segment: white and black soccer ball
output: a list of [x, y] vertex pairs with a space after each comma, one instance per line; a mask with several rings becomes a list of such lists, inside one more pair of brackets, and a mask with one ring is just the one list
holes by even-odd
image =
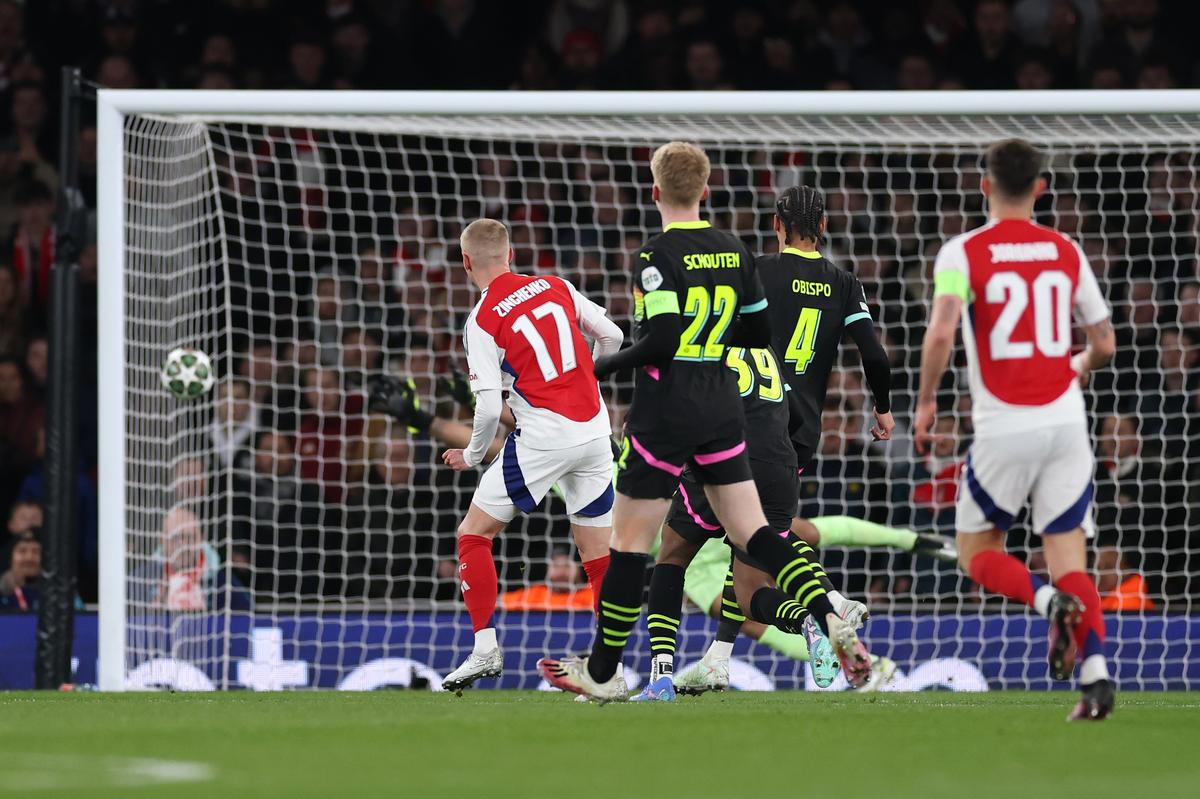
[[202, 351], [189, 347], [180, 347], [171, 351], [165, 359], [160, 375], [161, 382], [165, 388], [181, 400], [193, 400], [205, 394], [214, 386], [215, 379], [210, 358]]

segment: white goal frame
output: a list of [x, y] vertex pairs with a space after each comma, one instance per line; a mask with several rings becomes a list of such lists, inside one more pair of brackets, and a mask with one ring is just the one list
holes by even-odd
[[124, 690], [126, 646], [126, 426], [125, 293], [126, 279], [124, 122], [130, 115], [187, 115], [255, 118], [315, 113], [347, 117], [409, 114], [659, 116], [719, 113], [766, 117], [813, 109], [824, 115], [916, 116], [940, 114], [950, 115], [1175, 114], [1200, 113], [1200, 90], [993, 92], [553, 92], [282, 91], [102, 90], [98, 91], [98, 312], [99, 513], [99, 687], [106, 691]]

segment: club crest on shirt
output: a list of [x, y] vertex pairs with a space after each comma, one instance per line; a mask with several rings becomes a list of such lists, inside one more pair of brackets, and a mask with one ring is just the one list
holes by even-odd
[[664, 279], [660, 271], [655, 266], [651, 266], [644, 269], [641, 274], [641, 280], [647, 291], [653, 291], [659, 288], [663, 284]]

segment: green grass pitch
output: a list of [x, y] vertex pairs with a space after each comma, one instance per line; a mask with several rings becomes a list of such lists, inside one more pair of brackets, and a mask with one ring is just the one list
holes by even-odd
[[546, 797], [622, 799], [647, 796], [730, 799], [761, 796], [946, 797], [1021, 799], [1060, 797], [1141, 799], [1200, 796], [1200, 694], [1120, 694], [1116, 716], [1101, 724], [1066, 724], [1073, 693], [883, 694], [727, 693], [680, 699], [675, 704], [583, 706], [558, 693], [474, 691], [463, 695], [394, 691], [371, 693], [203, 694], [0, 694], [0, 796], [53, 797], [416, 797]]

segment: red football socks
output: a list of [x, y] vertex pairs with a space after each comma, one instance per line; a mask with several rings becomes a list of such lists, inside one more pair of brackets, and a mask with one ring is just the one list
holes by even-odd
[[1079, 571], [1069, 573], [1058, 579], [1056, 584], [1059, 589], [1076, 597], [1086, 606], [1081, 620], [1075, 631], [1075, 642], [1085, 658], [1097, 654], [1103, 654], [1103, 646], [1105, 630], [1100, 598], [1094, 582], [1088, 573]]
[[498, 579], [492, 552], [492, 539], [482, 536], [466, 534], [458, 538], [459, 578], [463, 596], [475, 632], [491, 627], [498, 596]]
[[1004, 552], [992, 550], [985, 550], [973, 556], [970, 565], [970, 577], [987, 590], [1020, 602], [1030, 607], [1034, 607], [1034, 597], [1037, 589], [1045, 583], [1030, 572], [1026, 565], [1016, 558]]
[[610, 562], [610, 555], [606, 555], [582, 563], [588, 582], [592, 592], [594, 612], [599, 615], [600, 590]]

